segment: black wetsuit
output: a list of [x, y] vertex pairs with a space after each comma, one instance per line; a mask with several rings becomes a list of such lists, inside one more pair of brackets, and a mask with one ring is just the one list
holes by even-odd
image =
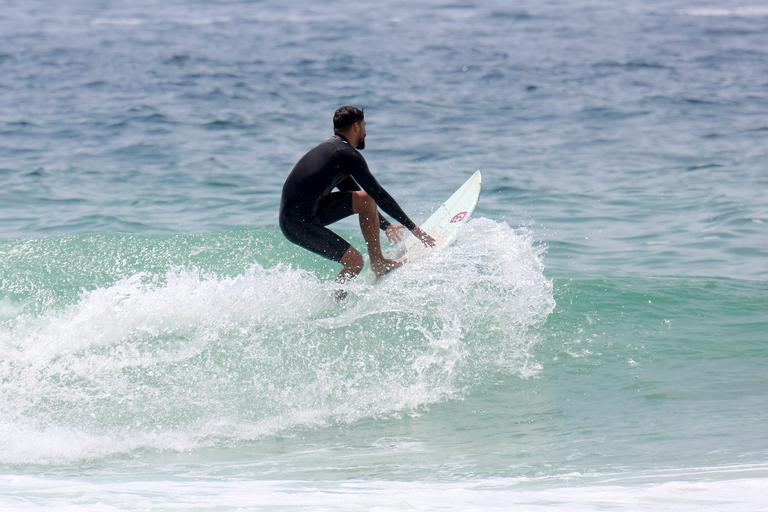
[[[292, 242], [329, 259], [339, 261], [350, 246], [348, 242], [325, 227], [352, 214], [352, 192], [363, 189], [372, 197], [379, 207], [409, 229], [416, 226], [371, 174], [362, 155], [341, 136], [337, 135], [312, 149], [299, 160], [286, 180], [282, 192], [279, 220], [284, 235]], [[379, 214], [380, 229], [385, 229], [390, 224]], [[338, 188], [339, 192], [333, 192], [333, 188]]]

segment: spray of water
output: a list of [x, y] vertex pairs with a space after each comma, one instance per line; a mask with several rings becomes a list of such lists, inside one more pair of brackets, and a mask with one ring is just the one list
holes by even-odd
[[350, 285], [350, 299], [340, 306], [332, 299], [336, 284], [319, 279], [313, 273], [283, 265], [266, 268], [257, 264], [237, 276], [224, 277], [192, 269], [176, 269], [163, 274], [139, 273], [106, 286], [82, 292], [74, 304], [36, 314], [6, 315], [0, 331], [0, 463], [41, 463], [94, 458], [141, 449], [191, 450], [197, 447], [242, 442], [289, 429], [330, 425], [406, 412], [458, 397], [499, 371], [527, 378], [540, 368], [531, 353], [537, 341], [536, 329], [554, 308], [551, 282], [543, 275], [542, 250], [527, 233], [484, 218], [470, 222], [460, 240], [452, 247], [411, 263], [372, 285], [362, 280]]

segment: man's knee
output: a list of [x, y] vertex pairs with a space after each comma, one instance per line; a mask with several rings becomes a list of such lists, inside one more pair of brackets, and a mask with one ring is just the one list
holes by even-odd
[[371, 211], [376, 209], [376, 204], [374, 199], [370, 195], [363, 191], [353, 192], [353, 211], [356, 213]]

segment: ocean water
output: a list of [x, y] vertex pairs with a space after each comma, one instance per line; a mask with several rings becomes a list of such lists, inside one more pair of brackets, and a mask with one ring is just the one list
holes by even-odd
[[[758, 1], [405, 1], [313, 3], [264, 1], [5, 1], [0, 12], [0, 510], [568, 510], [768, 510], [768, 8]], [[379, 283], [353, 282], [348, 302], [333, 302], [335, 265], [289, 244], [276, 226], [280, 187], [297, 158], [329, 135], [332, 110], [348, 102], [365, 107], [368, 126], [366, 157], [374, 173], [413, 218], [421, 221], [476, 169], [483, 171], [484, 189], [475, 215], [452, 247], [406, 266]], [[335, 227], [355, 245], [363, 242], [353, 219]]]

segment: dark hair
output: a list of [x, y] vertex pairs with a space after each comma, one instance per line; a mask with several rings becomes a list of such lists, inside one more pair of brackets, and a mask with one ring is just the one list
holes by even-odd
[[335, 112], [333, 118], [334, 132], [342, 131], [346, 131], [351, 125], [364, 119], [364, 113], [362, 109], [349, 105], [338, 108]]

